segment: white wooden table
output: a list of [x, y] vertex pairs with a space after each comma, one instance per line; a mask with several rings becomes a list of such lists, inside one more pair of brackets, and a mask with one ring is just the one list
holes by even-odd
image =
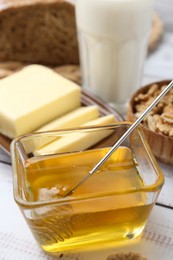
[[[105, 259], [108, 254], [118, 251], [137, 251], [150, 260], [159, 260], [163, 259], [168, 260], [173, 260], [173, 175], [173, 166], [169, 166], [164, 164], [159, 163], [165, 175], [165, 185], [158, 199], [158, 205], [155, 206], [141, 240], [133, 244], [129, 243], [127, 247], [111, 249], [103, 249], [99, 255], [98, 252], [93, 252], [74, 254], [66, 254], [55, 257], [57, 259], [76, 259], [80, 260], [89, 259], [97, 260]], [[0, 225], [0, 260], [21, 260], [55, 259], [46, 255], [39, 249], [30, 232], [13, 199], [12, 182], [12, 172], [10, 156], [7, 154], [0, 148], [0, 212], [1, 216]], [[173, 12], [173, 0], [156, 0], [155, 9], [159, 12], [164, 24], [164, 34], [161, 42], [156, 50], [148, 56], [146, 61], [142, 85], [144, 85], [154, 81], [158, 81], [164, 79], [173, 79], [173, 20], [172, 16]]]

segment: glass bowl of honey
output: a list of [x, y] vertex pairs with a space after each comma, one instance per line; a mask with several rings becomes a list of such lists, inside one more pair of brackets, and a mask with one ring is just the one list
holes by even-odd
[[115, 143], [128, 129], [131, 125], [126, 122], [102, 126], [93, 126], [24, 135], [14, 140], [11, 145], [12, 162], [13, 168], [14, 197], [32, 233], [40, 247], [46, 252], [53, 253], [68, 251], [84, 250], [92, 248], [98, 248], [102, 245], [114, 245], [118, 242], [125, 242], [140, 236], [145, 227], [147, 221], [163, 185], [164, 181], [163, 175], [147, 143], [140, 127], [136, 128], [122, 144], [98, 170], [72, 193], [66, 196], [69, 190], [79, 182], [83, 177], [87, 175], [96, 164], [102, 159]]

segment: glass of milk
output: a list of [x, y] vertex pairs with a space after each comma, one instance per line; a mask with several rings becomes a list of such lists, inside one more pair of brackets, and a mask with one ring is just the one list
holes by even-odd
[[83, 87], [112, 105], [121, 112], [125, 112], [127, 103], [129, 98], [136, 89], [140, 87], [145, 58], [146, 58], [148, 37], [151, 29], [151, 21], [153, 10], [153, 0], [76, 0], [76, 21], [77, 25], [80, 55], [83, 83]]

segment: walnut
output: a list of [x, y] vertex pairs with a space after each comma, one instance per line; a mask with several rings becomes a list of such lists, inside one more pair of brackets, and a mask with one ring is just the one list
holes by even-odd
[[166, 105], [163, 109], [163, 113], [169, 113], [169, 114], [173, 113], [173, 105], [171, 104]]
[[146, 260], [148, 259], [141, 256], [141, 255], [136, 253], [130, 252], [128, 253], [119, 253], [108, 256], [106, 260]]
[[147, 124], [150, 130], [155, 131], [156, 131], [156, 123], [154, 119], [153, 121], [153, 116], [149, 115], [147, 118]]
[[164, 113], [162, 113], [161, 117], [163, 120], [163, 121], [168, 123], [173, 124], [173, 114], [168, 112]]
[[[162, 99], [152, 110], [148, 116], [148, 117], [144, 119], [143, 123], [151, 130], [164, 135], [173, 137], [173, 89], [171, 89]], [[160, 89], [157, 84], [153, 84], [148, 90], [145, 94], [138, 94], [134, 100], [135, 116], [138, 118], [161, 92], [166, 86], [167, 85], [163, 85]]]
[[148, 91], [148, 95], [151, 96], [155, 94], [156, 92], [157, 89], [158, 91], [158, 85], [157, 84], [153, 84]]

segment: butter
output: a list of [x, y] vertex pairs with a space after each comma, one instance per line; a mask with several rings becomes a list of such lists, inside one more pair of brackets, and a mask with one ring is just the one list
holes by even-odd
[[64, 78], [49, 68], [39, 65], [29, 65], [20, 71], [13, 74], [4, 79], [0, 80], [0, 133], [11, 138], [34, 131], [50, 121], [80, 106], [80, 87], [76, 84]]
[[[111, 134], [111, 131], [107, 131], [101, 130], [103, 131], [97, 131], [92, 133], [72, 133], [65, 137], [62, 137], [50, 143], [42, 148], [34, 152], [35, 155], [40, 155], [57, 153], [70, 152], [83, 150], [88, 148], [92, 146], [106, 137], [110, 134]], [[108, 124], [115, 123], [115, 119], [114, 115], [110, 114], [111, 115], [104, 116], [94, 120], [88, 122], [82, 125], [83, 126], [92, 126], [104, 125]]]
[[38, 129], [37, 128], [37, 132], [48, 131], [52, 130], [64, 129], [70, 127], [75, 127], [85, 123], [99, 117], [99, 110], [97, 106], [93, 105], [92, 106], [84, 107], [80, 107], [54, 120], [49, 123]]

